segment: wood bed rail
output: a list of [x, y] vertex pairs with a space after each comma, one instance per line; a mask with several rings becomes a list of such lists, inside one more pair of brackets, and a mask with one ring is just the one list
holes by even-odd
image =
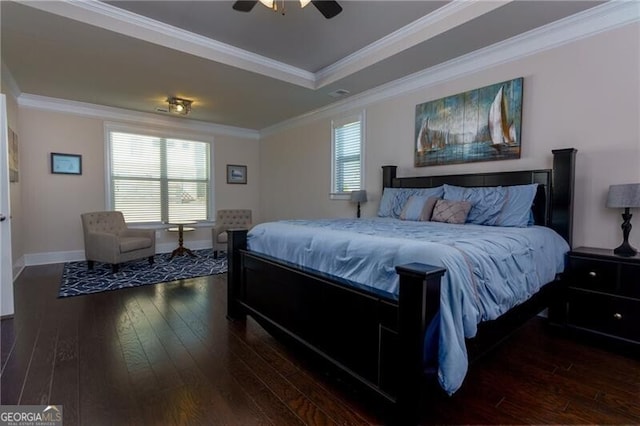
[[242, 290], [241, 286], [242, 281], [241, 279], [242, 273], [241, 264], [242, 266], [241, 251], [247, 249], [247, 229], [229, 229], [227, 232], [228, 237], [227, 266], [227, 286], [228, 290], [227, 299], [227, 318], [231, 320], [241, 320], [246, 317], [246, 313], [239, 304], [239, 299]]

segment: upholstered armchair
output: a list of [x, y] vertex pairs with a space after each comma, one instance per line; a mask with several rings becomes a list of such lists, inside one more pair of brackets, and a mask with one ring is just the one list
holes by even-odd
[[118, 272], [118, 265], [121, 263], [142, 258], [148, 257], [150, 265], [154, 263], [155, 247], [155, 230], [139, 229], [131, 229], [127, 227], [122, 213], [118, 211], [88, 212], [81, 215], [84, 234], [85, 254], [89, 269], [93, 269], [95, 261], [111, 264], [113, 273]]
[[227, 251], [227, 230], [240, 228], [243, 229], [247, 229], [251, 228], [252, 222], [252, 211], [249, 209], [226, 209], [224, 210], [218, 210], [216, 216], [215, 225], [212, 231], [213, 242], [214, 258], [218, 258], [218, 251]]

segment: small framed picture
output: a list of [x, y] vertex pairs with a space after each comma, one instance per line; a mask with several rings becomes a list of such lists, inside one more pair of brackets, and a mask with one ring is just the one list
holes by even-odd
[[82, 156], [74, 154], [51, 153], [51, 173], [58, 174], [65, 174], [82, 175]]
[[247, 184], [247, 166], [243, 165], [227, 165], [227, 184]]

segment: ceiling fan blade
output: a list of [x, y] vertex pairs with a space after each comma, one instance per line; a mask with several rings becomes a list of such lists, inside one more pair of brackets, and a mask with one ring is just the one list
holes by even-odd
[[248, 12], [252, 10], [254, 6], [258, 3], [258, 0], [238, 0], [233, 4], [232, 8], [235, 10], [243, 12]]
[[325, 18], [330, 19], [336, 16], [342, 11], [342, 7], [335, 1], [316, 0], [312, 0], [313, 5], [323, 14]]

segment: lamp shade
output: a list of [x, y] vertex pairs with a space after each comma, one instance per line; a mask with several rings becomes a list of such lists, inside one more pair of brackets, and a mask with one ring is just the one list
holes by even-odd
[[632, 184], [610, 185], [607, 200], [607, 207], [612, 208], [629, 208], [640, 207], [640, 183], [636, 183]]
[[352, 191], [350, 201], [355, 203], [356, 202], [366, 202], [367, 200], [366, 190], [358, 190], [356, 191]]

